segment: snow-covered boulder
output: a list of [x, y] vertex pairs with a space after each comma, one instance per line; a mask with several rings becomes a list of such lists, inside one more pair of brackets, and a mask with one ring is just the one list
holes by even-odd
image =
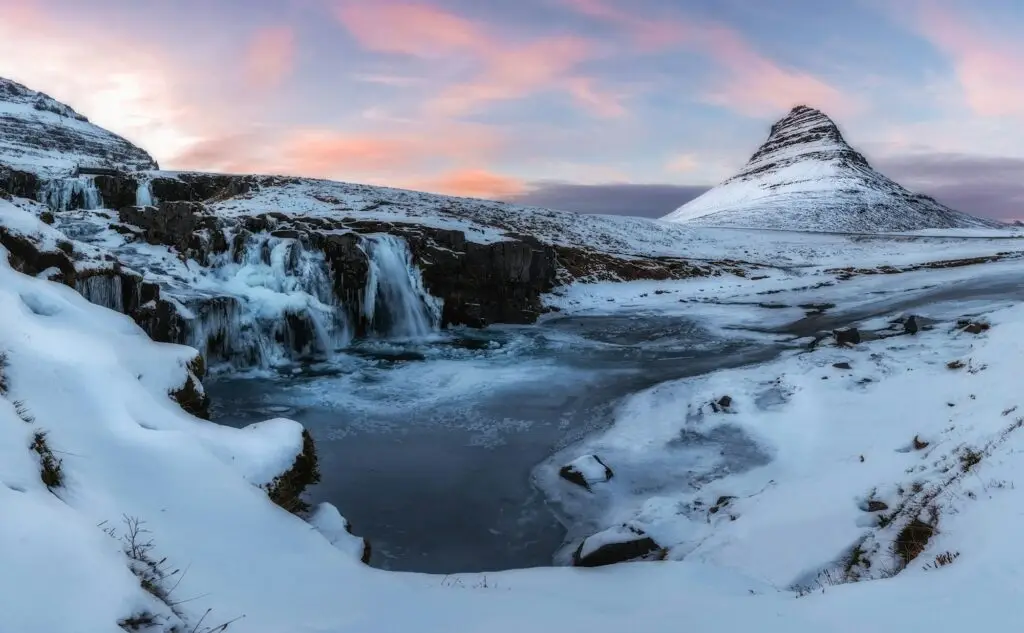
[[620, 563], [642, 558], [659, 550], [660, 546], [640, 528], [626, 524], [610, 528], [584, 539], [573, 555], [573, 566], [594, 567]]
[[364, 563], [368, 563], [371, 555], [371, 546], [367, 540], [354, 535], [350, 523], [340, 513], [334, 505], [325, 502], [318, 505], [306, 520], [337, 549]]
[[613, 471], [597, 455], [584, 455], [563, 466], [559, 471], [559, 476], [568, 481], [584, 488], [590, 491], [592, 485], [605, 482], [611, 479], [614, 475]]

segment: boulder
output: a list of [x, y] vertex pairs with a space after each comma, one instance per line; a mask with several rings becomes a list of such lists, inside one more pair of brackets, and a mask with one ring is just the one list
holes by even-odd
[[910, 335], [915, 335], [919, 332], [920, 328], [916, 316], [912, 315], [908, 316], [903, 325], [904, 333]]
[[566, 480], [590, 491], [592, 485], [605, 482], [611, 479], [614, 475], [613, 471], [596, 455], [584, 455], [563, 466], [559, 471], [559, 476]]
[[833, 330], [832, 333], [838, 345], [843, 346], [851, 346], [861, 343], [861, 334], [857, 328], [849, 328], [844, 330]]
[[641, 529], [630, 525], [622, 525], [599, 532], [585, 539], [573, 554], [572, 561], [574, 566], [583, 567], [594, 567], [626, 562], [642, 558], [662, 548]]

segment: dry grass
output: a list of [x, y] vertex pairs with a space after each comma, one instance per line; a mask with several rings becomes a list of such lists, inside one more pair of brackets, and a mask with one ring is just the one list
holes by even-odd
[[47, 487], [51, 491], [62, 486], [63, 482], [62, 460], [56, 458], [48, 444], [47, 435], [46, 431], [37, 431], [33, 436], [33, 440], [30, 446], [31, 449], [38, 454], [40, 463], [40, 476], [42, 481]]

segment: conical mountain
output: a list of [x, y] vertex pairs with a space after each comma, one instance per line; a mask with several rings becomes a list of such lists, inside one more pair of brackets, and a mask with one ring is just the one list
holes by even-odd
[[866, 159], [846, 142], [836, 124], [821, 111], [805, 106], [797, 106], [771, 127], [768, 139], [754, 154], [739, 173], [663, 218], [668, 221], [698, 225], [831, 232], [888, 232], [940, 228], [992, 228], [1005, 226], [997, 221], [973, 216], [948, 208], [930, 197], [913, 193], [872, 168]]

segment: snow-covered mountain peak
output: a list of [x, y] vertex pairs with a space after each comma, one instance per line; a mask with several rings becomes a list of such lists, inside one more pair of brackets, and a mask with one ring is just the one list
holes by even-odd
[[866, 159], [847, 144], [837, 125], [824, 112], [805, 106], [797, 106], [772, 126], [768, 139], [754, 154], [740, 173], [734, 179], [751, 176], [762, 171], [804, 160], [818, 161], [841, 160], [850, 164], [869, 168]]
[[33, 90], [17, 82], [0, 77], [0, 166], [5, 166], [47, 177], [63, 175], [74, 172], [79, 167], [97, 167], [126, 170], [155, 169], [158, 165], [147, 152], [119, 136], [93, 124], [83, 115], [46, 94]]
[[737, 174], [663, 218], [668, 221], [703, 225], [836, 232], [860, 232], [869, 233], [941, 228], [1001, 227], [1001, 223], [952, 210], [927, 196], [913, 193], [873, 169], [864, 156], [848, 144], [836, 123], [820, 110], [800, 104], [771, 126], [769, 136]]

